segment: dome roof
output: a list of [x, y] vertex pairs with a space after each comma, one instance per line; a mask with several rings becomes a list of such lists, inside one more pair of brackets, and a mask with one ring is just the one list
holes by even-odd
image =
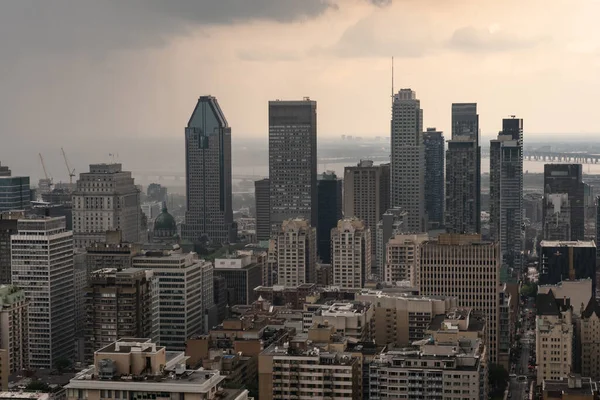
[[170, 214], [168, 212], [166, 204], [163, 204], [162, 212], [156, 219], [154, 223], [154, 230], [171, 231], [177, 231], [177, 226], [174, 217]]

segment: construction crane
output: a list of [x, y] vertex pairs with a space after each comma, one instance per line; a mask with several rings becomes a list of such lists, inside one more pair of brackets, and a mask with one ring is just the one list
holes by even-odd
[[52, 177], [49, 177], [42, 155], [39, 152], [39, 157], [43, 170], [45, 178], [46, 179], [40, 180], [40, 188], [43, 192], [47, 192], [51, 190], [52, 189], [53, 181]]
[[72, 187], [73, 181], [73, 177], [75, 177], [75, 169], [71, 169], [67, 157], [63, 148], [61, 146], [61, 151], [68, 171], [69, 177], [70, 186]]

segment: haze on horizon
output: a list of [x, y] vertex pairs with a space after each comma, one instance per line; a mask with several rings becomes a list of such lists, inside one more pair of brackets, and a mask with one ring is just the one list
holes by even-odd
[[[183, 142], [183, 130], [199, 95], [210, 94], [216, 96], [235, 134], [267, 142], [267, 100], [309, 97], [318, 101], [319, 135], [334, 138], [344, 133], [366, 137], [389, 134], [391, 81], [390, 58], [395, 56], [395, 89], [409, 87], [416, 91], [424, 110], [424, 124], [449, 132], [451, 102], [477, 102], [484, 137], [499, 131], [502, 118], [512, 114], [524, 118], [526, 141], [549, 138], [548, 133], [568, 132], [593, 139], [597, 128], [596, 95], [600, 90], [600, 28], [596, 22], [600, 3], [594, 0], [565, 1], [417, 0], [90, 0], [19, 0], [0, 3], [0, 133], [2, 140], [0, 162], [18, 168], [28, 163], [37, 171], [37, 153], [51, 151], [56, 169], [61, 167], [55, 150], [63, 146], [73, 159], [83, 152], [89, 162], [105, 161], [104, 149], [151, 138], [171, 139]], [[104, 152], [90, 160], [96, 147]]]

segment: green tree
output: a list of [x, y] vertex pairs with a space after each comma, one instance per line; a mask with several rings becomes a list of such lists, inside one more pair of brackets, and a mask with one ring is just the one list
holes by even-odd
[[538, 288], [537, 284], [533, 283], [526, 283], [522, 285], [521, 290], [521, 295], [523, 295], [527, 297], [533, 297], [537, 296]]
[[28, 392], [48, 392], [51, 390], [50, 389], [49, 385], [44, 382], [37, 380], [33, 380], [26, 386], [25, 391]]
[[507, 370], [501, 365], [497, 364], [491, 364], [489, 368], [488, 374], [488, 378], [491, 392], [492, 396], [501, 395], [504, 391], [506, 389], [509, 378], [509, 374]]
[[68, 359], [64, 357], [60, 357], [55, 361], [54, 365], [57, 370], [61, 373], [71, 367], [71, 361]]

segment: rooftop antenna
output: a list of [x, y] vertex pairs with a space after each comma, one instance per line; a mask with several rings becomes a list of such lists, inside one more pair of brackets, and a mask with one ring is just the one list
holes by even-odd
[[391, 64], [391, 91], [392, 105], [393, 107], [394, 93], [394, 58], [392, 55]]

